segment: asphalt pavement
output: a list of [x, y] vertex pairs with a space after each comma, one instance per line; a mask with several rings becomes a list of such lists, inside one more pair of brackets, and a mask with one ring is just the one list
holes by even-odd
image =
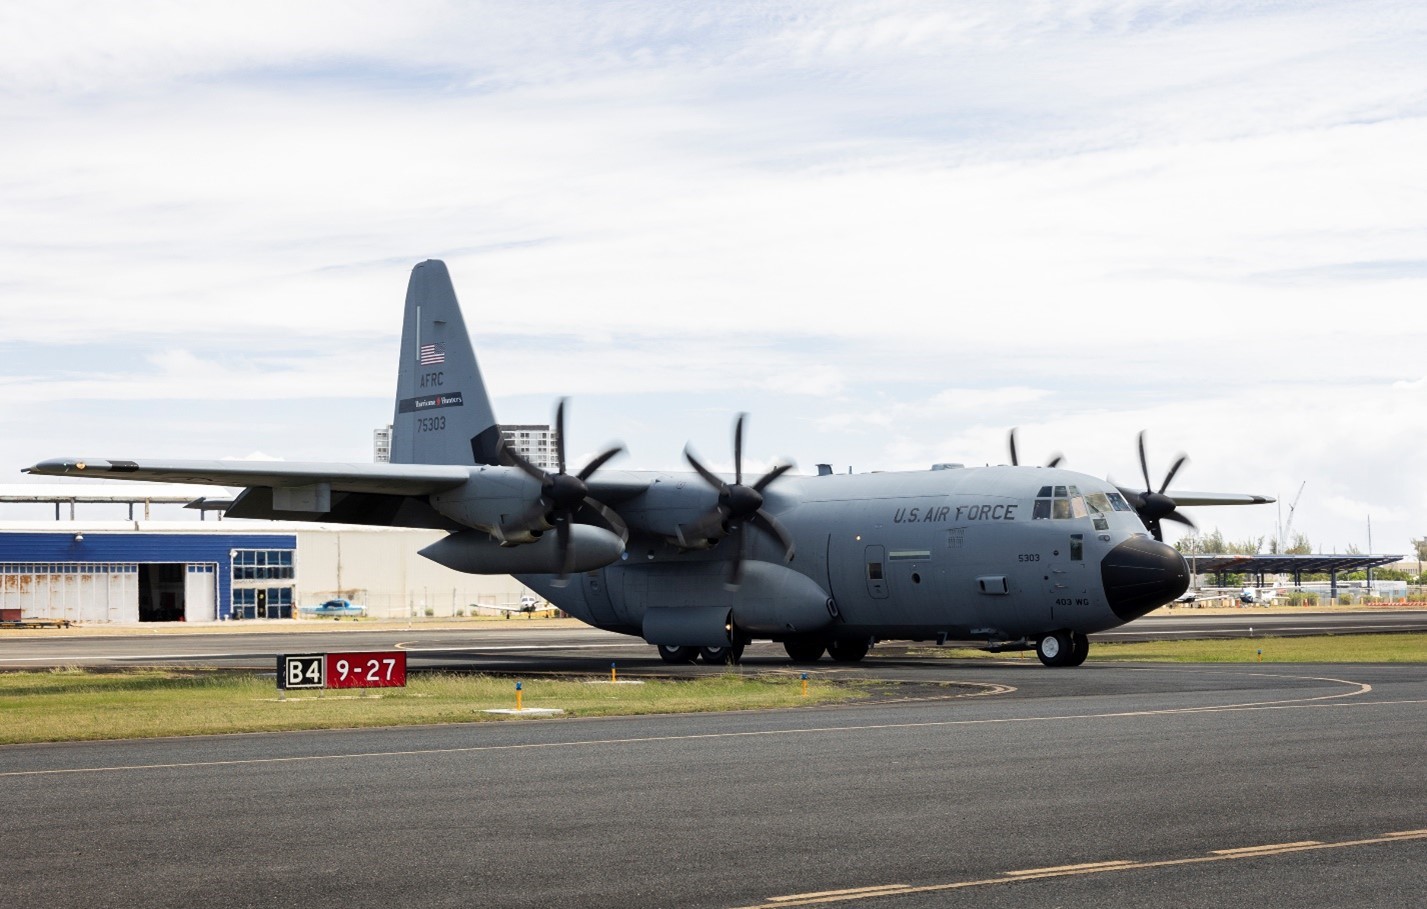
[[1094, 663], [1069, 671], [1016, 662], [869, 661], [885, 675], [963, 683], [994, 694], [848, 707], [610, 719], [535, 721], [0, 748], [0, 836], [6, 907], [195, 906], [665, 907], [832, 906], [1365, 907], [1420, 905], [1427, 888], [1427, 666], [1159, 666]]

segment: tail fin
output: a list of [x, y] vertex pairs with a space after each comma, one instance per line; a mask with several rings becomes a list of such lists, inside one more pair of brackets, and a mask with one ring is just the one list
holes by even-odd
[[446, 265], [438, 260], [429, 260], [414, 266], [407, 291], [391, 444], [391, 462], [405, 464], [497, 464], [500, 434]]

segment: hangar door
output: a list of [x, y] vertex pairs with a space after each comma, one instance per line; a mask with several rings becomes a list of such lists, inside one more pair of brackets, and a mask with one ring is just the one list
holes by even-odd
[[189, 563], [187, 567], [186, 581], [184, 592], [184, 619], [189, 622], [208, 622], [216, 620], [218, 616], [217, 607], [216, 573], [218, 565], [211, 563]]
[[17, 610], [25, 617], [64, 619], [77, 622], [130, 622], [138, 620], [138, 565], [125, 563], [12, 563], [0, 563], [0, 609]]

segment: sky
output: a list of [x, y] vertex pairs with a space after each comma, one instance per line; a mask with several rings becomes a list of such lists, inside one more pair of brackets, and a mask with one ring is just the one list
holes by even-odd
[[432, 257], [449, 263], [499, 419], [545, 423], [566, 395], [570, 459], [578, 464], [617, 439], [629, 449], [612, 467], [681, 470], [686, 442], [715, 467], [730, 468], [732, 420], [746, 411], [749, 469], [788, 457], [804, 472], [926, 469], [931, 463], [1004, 464], [1012, 426], [1025, 463], [1063, 453], [1068, 468], [1142, 487], [1135, 438], [1144, 429], [1155, 487], [1180, 452], [1191, 456], [1172, 488], [1277, 495], [1282, 505], [1190, 510], [1202, 530], [1268, 543], [1290, 517], [1318, 551], [1407, 553], [1427, 529], [1427, 7], [1415, 2], [505, 2], [130, 3], [0, 2], [0, 478], [51, 456], [371, 461], [372, 430], [391, 421], [404, 284], [413, 264]]

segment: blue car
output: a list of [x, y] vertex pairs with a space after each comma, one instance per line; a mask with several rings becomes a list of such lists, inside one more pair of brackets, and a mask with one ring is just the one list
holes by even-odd
[[363, 617], [366, 613], [366, 607], [354, 604], [349, 600], [340, 598], [326, 601], [320, 605], [300, 608], [302, 614], [318, 617], [330, 617], [338, 619], [342, 617]]

